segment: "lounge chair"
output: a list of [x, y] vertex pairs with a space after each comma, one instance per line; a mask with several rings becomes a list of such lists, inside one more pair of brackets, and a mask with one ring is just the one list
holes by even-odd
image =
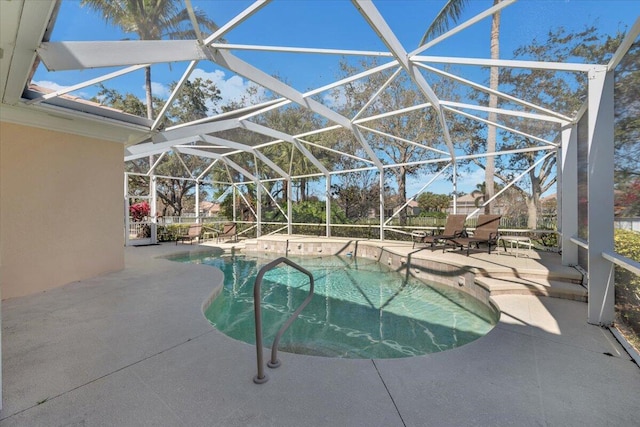
[[219, 242], [221, 238], [232, 237], [232, 241], [237, 241], [237, 224], [235, 223], [228, 223], [223, 225], [223, 229], [218, 234], [217, 240]]
[[197, 238], [199, 241], [202, 228], [202, 224], [191, 224], [188, 229], [187, 234], [180, 235], [176, 237], [176, 246], [180, 240], [183, 243], [188, 240], [190, 244]]
[[488, 253], [491, 253], [491, 246], [497, 246], [497, 241], [499, 237], [498, 229], [501, 217], [501, 215], [483, 215], [479, 215], [477, 225], [472, 237], [457, 237], [447, 239], [447, 245], [452, 245], [457, 248], [458, 246], [463, 250], [466, 246], [467, 255], [468, 257], [471, 246], [475, 245], [477, 249], [481, 243], [488, 245]]
[[443, 232], [436, 231], [431, 235], [425, 235], [420, 238], [417, 243], [430, 243], [432, 248], [436, 242], [462, 236], [464, 232], [466, 218], [467, 214], [450, 214], [447, 218]]

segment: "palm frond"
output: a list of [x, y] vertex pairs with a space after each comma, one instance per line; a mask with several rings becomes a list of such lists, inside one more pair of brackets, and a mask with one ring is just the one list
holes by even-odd
[[468, 3], [468, 0], [449, 0], [440, 11], [426, 31], [419, 43], [419, 45], [423, 45], [427, 41], [447, 31], [449, 28], [450, 23], [456, 23]]

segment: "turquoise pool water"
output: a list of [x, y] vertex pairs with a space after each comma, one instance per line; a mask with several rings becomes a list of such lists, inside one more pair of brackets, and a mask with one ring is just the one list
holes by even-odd
[[[315, 276], [315, 297], [281, 338], [280, 351], [331, 357], [354, 358], [392, 358], [407, 357], [442, 351], [466, 344], [484, 335], [494, 327], [498, 316], [490, 307], [463, 293], [447, 287], [425, 284], [418, 280], [393, 271], [374, 260], [358, 258], [331, 256], [327, 257], [289, 257], [295, 262], [303, 266]], [[255, 345], [253, 290], [255, 277], [262, 266], [276, 257], [272, 255], [236, 255], [227, 256], [193, 255], [173, 259], [179, 261], [211, 265], [222, 270], [225, 277], [223, 290], [204, 313], [213, 326], [231, 337]], [[277, 331], [309, 293], [308, 277], [284, 264], [265, 274], [261, 290], [265, 347], [270, 346]]]

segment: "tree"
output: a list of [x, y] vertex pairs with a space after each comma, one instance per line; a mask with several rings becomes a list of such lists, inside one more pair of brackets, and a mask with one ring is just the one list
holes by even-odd
[[[614, 93], [615, 141], [615, 156], [614, 169], [616, 186], [623, 187], [627, 186], [640, 176], [640, 132], [640, 40], [636, 40], [632, 45], [627, 53], [615, 69]], [[593, 38], [584, 37], [585, 43], [576, 44], [573, 50], [574, 55], [584, 58], [587, 63], [605, 63], [610, 59], [610, 54], [618, 48], [624, 36], [623, 32], [605, 38], [596, 34], [593, 26], [585, 30], [594, 32]]]
[[[256, 150], [271, 160], [281, 169], [291, 176], [312, 174], [318, 172], [317, 167], [293, 145], [287, 142], [270, 144], [274, 138], [240, 128], [217, 132], [218, 137], [253, 147], [263, 144], [268, 144]], [[272, 196], [262, 198], [263, 216], [278, 217], [279, 210], [273, 200], [285, 200], [288, 193], [288, 182], [274, 179], [283, 177], [251, 152], [239, 152], [226, 157], [230, 160], [261, 179], [268, 179], [261, 184]], [[294, 105], [288, 105], [278, 109], [270, 110], [252, 118], [252, 122], [292, 135], [308, 132], [319, 127], [318, 118], [311, 110]], [[257, 86], [250, 85], [240, 100], [221, 106], [222, 112], [229, 112], [253, 104], [258, 104], [269, 100], [268, 96], [275, 96], [259, 90]], [[245, 182], [249, 178], [234, 169], [225, 167], [212, 170], [211, 174], [216, 182]], [[294, 197], [299, 201], [310, 200], [309, 184], [318, 178], [309, 177], [293, 180]], [[319, 161], [329, 164], [326, 153], [312, 147], [307, 147]], [[318, 142], [321, 137], [312, 135], [304, 139], [312, 142]], [[220, 184], [215, 186], [218, 191], [224, 191], [228, 184]]]
[[[257, 118], [257, 122], [290, 135], [303, 134], [319, 127], [319, 121], [313, 112], [305, 108], [290, 105], [286, 107], [269, 111]], [[261, 151], [285, 171], [294, 176], [306, 175], [318, 172], [318, 168], [313, 164], [311, 160], [291, 144], [286, 143], [264, 147]], [[310, 177], [297, 179], [293, 184], [297, 189], [297, 201], [307, 201], [310, 197], [308, 184], [319, 179]], [[307, 146], [306, 148], [323, 164], [328, 165], [331, 157], [328, 153], [315, 148]], [[286, 196], [287, 190], [286, 185], [273, 188], [282, 192], [282, 197]], [[311, 142], [320, 142], [320, 136], [310, 136], [305, 139]], [[263, 170], [270, 169], [263, 166]]]
[[[195, 198], [196, 181], [192, 179], [168, 178], [157, 178], [156, 179], [156, 187], [157, 195], [162, 203], [162, 216], [181, 216], [185, 210], [196, 211]], [[191, 176], [197, 176], [209, 165], [209, 160], [201, 157], [195, 156], [181, 155], [175, 152], [171, 152], [166, 155], [164, 160], [157, 166], [154, 172], [155, 175], [186, 178]], [[200, 183], [200, 196], [202, 200], [206, 193], [204, 191], [208, 184]], [[184, 165], [190, 170], [186, 171]]]
[[[456, 23], [468, 2], [467, 0], [448, 0], [445, 5], [428, 28], [420, 41], [420, 46], [427, 42], [426, 41], [443, 33], [448, 30], [450, 21]], [[495, 126], [489, 124], [486, 142], [486, 151], [489, 155], [485, 161], [485, 200], [491, 199], [495, 193], [494, 183], [495, 167], [495, 158], [490, 154], [496, 152], [497, 135]], [[500, 10], [492, 15], [492, 23], [490, 37], [490, 49], [491, 59], [499, 59]], [[497, 91], [499, 84], [499, 69], [491, 66], [489, 83], [490, 87], [493, 91]], [[491, 93], [489, 97], [489, 107], [495, 109], [498, 104], [498, 99], [496, 95]], [[488, 116], [488, 122], [496, 122], [497, 117], [495, 112], [490, 112]], [[485, 206], [485, 213], [490, 214], [492, 210], [492, 204], [490, 203]], [[499, 4], [501, 0], [493, 0], [493, 6]]]
[[450, 22], [457, 22], [468, 3], [468, 0], [448, 0], [447, 2], [427, 29], [419, 43], [421, 46], [431, 39], [440, 35], [448, 30]]
[[[384, 171], [393, 176], [399, 198], [397, 202], [401, 205], [406, 203], [406, 186], [407, 178], [435, 166], [416, 163], [436, 156], [426, 148], [443, 148], [444, 143], [437, 115], [431, 107], [388, 116], [367, 122], [367, 126], [386, 135], [364, 130], [363, 135], [369, 145], [383, 161], [401, 165]], [[384, 112], [396, 110], [426, 102], [420, 91], [416, 90], [406, 73], [399, 73], [367, 108], [366, 114], [375, 115]], [[391, 76], [392, 71], [383, 71], [344, 86], [344, 94], [346, 101], [341, 111], [344, 116], [351, 117], [363, 108]], [[377, 65], [377, 61], [363, 61], [355, 65], [341, 61], [341, 72], [346, 76], [355, 74], [362, 69], [369, 69]], [[453, 82], [441, 80], [431, 84], [432, 89], [443, 98], [455, 99]], [[367, 154], [358, 151], [358, 142], [352, 137], [346, 140], [351, 147], [343, 146], [343, 151], [356, 153], [366, 158]], [[405, 225], [407, 213], [404, 208], [399, 214], [400, 225]]]
[[[217, 87], [210, 79], [204, 80], [198, 77], [192, 81], [186, 80], [183, 85], [182, 90], [168, 110], [167, 119], [173, 123], [184, 123], [207, 117], [208, 117], [211, 111], [215, 111], [217, 102], [221, 100], [220, 90]], [[173, 82], [169, 85], [172, 92], [175, 88], [178, 82]]]
[[[209, 114], [207, 101], [213, 101], [214, 105], [220, 99], [219, 90], [211, 81], [197, 78], [192, 81], [185, 82], [185, 88], [177, 98], [172, 106], [166, 119], [175, 124], [207, 117]], [[185, 207], [193, 211], [195, 198], [193, 192], [196, 186], [194, 179], [177, 179], [157, 178], [157, 194], [162, 204], [162, 215], [181, 215]], [[174, 177], [191, 178], [200, 174], [208, 165], [210, 161], [205, 158], [190, 156], [183, 156], [179, 159], [179, 154], [175, 152], [169, 152], [155, 170], [153, 174]], [[137, 114], [145, 109], [141, 100], [131, 93], [122, 94], [101, 84], [101, 89], [92, 100], [131, 114]], [[151, 166], [153, 159], [138, 159], [126, 163], [126, 170], [130, 172], [146, 173]], [[132, 175], [131, 187], [148, 188], [149, 184], [147, 177]], [[201, 184], [201, 196], [205, 197], [204, 189], [210, 184]], [[157, 106], [162, 104], [162, 100], [154, 97], [154, 102]], [[173, 88], [178, 84], [172, 81], [169, 86]], [[185, 164], [190, 171], [185, 171]]]
[[[505, 68], [501, 71], [500, 82], [514, 96], [569, 116], [579, 109], [586, 95], [587, 77], [581, 73], [560, 73], [550, 70], [535, 69], [529, 70]], [[547, 32], [547, 39], [542, 41], [535, 40], [531, 44], [520, 47], [514, 51], [514, 58], [543, 61], [564, 62], [571, 58], [583, 57], [589, 62], [606, 63], [605, 55], [616, 47], [614, 39], [621, 40], [623, 35], [605, 38], [597, 32], [595, 27], [591, 26], [580, 31], [568, 33], [563, 27]], [[521, 181], [512, 187], [520, 191], [527, 206], [529, 228], [536, 228], [538, 214], [541, 210], [540, 200], [542, 195], [556, 183], [556, 157], [552, 156], [528, 172], [528, 181]], [[530, 168], [542, 157], [534, 151], [506, 156], [500, 156], [496, 175], [506, 184], [518, 173]], [[536, 135], [551, 140], [558, 134], [559, 128], [557, 124], [537, 121], [515, 116], [504, 117], [504, 125], [530, 135]], [[511, 150], [534, 146], [539, 143], [531, 138], [516, 134], [503, 133], [501, 150]]]
[[[209, 160], [198, 156], [182, 155], [175, 152], [167, 152], [154, 170], [156, 182], [156, 193], [159, 200], [159, 212], [164, 216], [180, 216], [185, 211], [194, 212], [196, 208], [195, 203], [195, 194], [196, 182], [192, 177], [199, 176], [209, 164]], [[148, 176], [139, 174], [147, 174], [150, 164], [147, 157], [125, 162], [125, 171], [136, 173], [129, 176], [129, 191], [141, 194], [148, 194], [150, 185]], [[206, 190], [211, 184], [200, 182], [200, 200], [204, 200], [207, 194]]]
[[444, 212], [449, 207], [451, 200], [449, 196], [444, 194], [437, 194], [430, 192], [423, 192], [418, 196], [417, 201], [419, 206], [423, 211], [430, 212]]
[[474, 189], [471, 193], [471, 194], [474, 198], [474, 204], [477, 208], [479, 207], [484, 203], [486, 195], [486, 184], [487, 183], [483, 182], [482, 183], [476, 184], [476, 189]]
[[[247, 187], [248, 186], [237, 186], [236, 189], [237, 198], [236, 199], [237, 203], [236, 208], [236, 218], [242, 221], [249, 221], [256, 220], [256, 218], [253, 211], [255, 203], [254, 197]], [[229, 191], [221, 202], [221, 212], [222, 216], [229, 220], [234, 219], [234, 200], [233, 193]], [[220, 197], [222, 193], [217, 196]]]
[[[502, 216], [513, 220], [518, 219], [517, 223], [512, 221], [511, 226], [520, 226], [520, 218], [526, 218], [527, 212], [522, 207], [525, 203], [522, 191], [512, 186], [501, 193], [499, 208]], [[476, 185], [476, 189], [471, 192], [471, 194], [474, 198], [474, 203], [476, 207], [480, 207], [484, 203], [486, 194], [486, 184], [483, 182]], [[505, 186], [498, 183], [496, 183], [496, 188], [497, 192], [502, 191]]]
[[[615, 71], [615, 81], [614, 94], [615, 98], [614, 111], [616, 124], [615, 131], [615, 146], [616, 150], [615, 173], [617, 183], [625, 183], [630, 180], [637, 181], [640, 176], [640, 129], [640, 40], [637, 40], [632, 46]], [[608, 37], [606, 44], [612, 40]]]
[[[93, 102], [99, 103], [133, 115], [144, 116], [146, 109], [145, 104], [137, 97], [131, 93], [127, 93], [123, 94], [114, 89], [108, 88], [102, 84], [98, 84], [100, 89], [97, 95], [90, 99]], [[162, 102], [158, 99], [154, 99], [155, 103]]]
[[[101, 14], [107, 23], [118, 27], [125, 33], [135, 33], [142, 40], [159, 40], [165, 37], [172, 39], [179, 39], [196, 38], [196, 33], [192, 27], [187, 8], [180, 8], [178, 0], [82, 0], [81, 5], [86, 6]], [[151, 83], [151, 66], [145, 68], [145, 79], [147, 118], [153, 119], [153, 99]], [[201, 27], [212, 32], [219, 27], [200, 10], [194, 10], [195, 15]]]
[[[302, 223], [318, 224], [326, 222], [326, 217], [327, 213], [325, 203], [317, 200], [307, 200], [307, 201], [295, 203], [292, 207], [293, 218], [293, 222]], [[332, 205], [331, 210], [331, 223], [346, 223], [346, 218], [344, 213], [339, 206]]]
[[377, 213], [379, 205], [379, 186], [377, 180], [377, 174], [369, 171], [361, 171], [342, 175], [339, 182], [332, 184], [331, 189], [331, 193], [335, 203], [343, 210], [347, 219], [355, 221], [368, 217], [372, 211]]
[[627, 217], [640, 216], [640, 178], [636, 178], [636, 179], [623, 185], [621, 185], [616, 193], [615, 202], [617, 214], [622, 217]]

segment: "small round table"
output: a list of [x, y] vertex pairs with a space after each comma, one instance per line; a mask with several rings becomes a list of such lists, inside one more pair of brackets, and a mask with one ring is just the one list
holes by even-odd
[[[533, 244], [529, 236], [510, 236], [501, 236], [498, 238], [496, 243], [499, 248], [501, 240], [506, 253], [506, 243], [508, 242], [510, 246], [511, 252], [515, 254], [517, 258], [521, 252], [520, 249], [520, 245], [526, 246], [526, 249], [532, 250]], [[498, 255], [500, 252], [498, 249]], [[522, 254], [524, 257], [524, 252]]]

